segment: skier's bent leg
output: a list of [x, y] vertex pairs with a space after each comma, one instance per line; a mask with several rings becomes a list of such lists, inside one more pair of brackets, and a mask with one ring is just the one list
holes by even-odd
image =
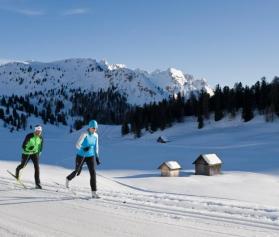
[[75, 170], [69, 175], [67, 177], [68, 180], [72, 180], [75, 176], [80, 174], [81, 172], [81, 167], [82, 169], [81, 165], [82, 167], [81, 161], [82, 163], [83, 158], [77, 155], [76, 158]]
[[15, 175], [18, 179], [19, 177], [19, 173], [21, 169], [25, 167], [28, 162], [29, 156], [24, 154], [22, 154], [21, 162], [22, 163], [17, 166]]
[[76, 173], [76, 170], [74, 171], [69, 175], [66, 177], [68, 180], [72, 180], [76, 175], [77, 171]]

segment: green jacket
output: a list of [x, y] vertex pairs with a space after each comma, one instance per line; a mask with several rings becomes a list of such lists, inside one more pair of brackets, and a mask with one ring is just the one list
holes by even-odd
[[42, 136], [38, 136], [33, 133], [31, 133], [26, 136], [24, 141], [22, 145], [22, 153], [28, 155], [38, 154], [42, 152], [43, 146], [43, 138]]

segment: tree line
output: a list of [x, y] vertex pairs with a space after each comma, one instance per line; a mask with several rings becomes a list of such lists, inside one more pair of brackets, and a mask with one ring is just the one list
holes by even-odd
[[88, 124], [89, 121], [93, 119], [97, 120], [100, 124], [120, 125], [123, 121], [126, 113], [132, 110], [132, 106], [128, 104], [126, 98], [116, 91], [114, 90], [117, 88], [109, 88], [107, 91], [101, 90], [97, 92], [85, 92], [80, 89], [71, 91], [70, 101], [72, 105], [68, 113], [73, 117], [80, 117], [80, 119], [76, 119], [73, 126], [76, 130], [80, 129], [82, 126]]
[[114, 90], [117, 88], [110, 88], [106, 91], [102, 90], [98, 92], [90, 92], [79, 89], [72, 89], [66, 92], [66, 88], [63, 87], [58, 90], [52, 89], [45, 92], [40, 91], [21, 96], [14, 95], [10, 96], [0, 96], [0, 119], [4, 121], [4, 126], [9, 127], [11, 131], [22, 129], [26, 129], [27, 125], [27, 121], [30, 116], [33, 116], [41, 118], [44, 124], [52, 124], [58, 126], [60, 124], [65, 125], [70, 125], [70, 132], [74, 129], [78, 130], [88, 123], [92, 118], [103, 124], [122, 124], [125, 114], [133, 108], [127, 103], [126, 98]]
[[211, 96], [204, 91], [202, 91], [198, 94], [193, 93], [187, 98], [182, 94], [180, 93], [176, 96], [171, 97], [169, 100], [164, 100], [160, 102], [147, 105], [146, 104], [142, 107], [137, 107], [128, 113], [125, 118], [122, 125], [122, 135], [133, 133], [136, 137], [140, 137], [143, 131], [154, 132], [158, 130], [163, 130], [176, 122], [184, 122], [185, 116], [192, 116], [196, 117], [198, 129], [203, 129], [205, 120], [213, 119], [216, 121], [220, 121], [226, 116], [227, 116], [233, 119], [237, 114], [241, 113], [241, 117], [244, 122], [247, 122], [253, 119], [256, 113], [264, 115], [267, 122], [273, 121], [276, 116], [279, 116], [279, 77], [275, 77], [271, 83], [268, 83], [264, 77], [251, 86], [243, 86], [241, 82], [235, 84], [233, 88], [226, 86], [222, 87], [218, 84], [215, 88], [213, 97]]

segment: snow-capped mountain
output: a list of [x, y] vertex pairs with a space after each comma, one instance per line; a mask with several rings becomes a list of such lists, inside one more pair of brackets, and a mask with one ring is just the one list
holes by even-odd
[[13, 94], [22, 95], [36, 91], [43, 91], [51, 89], [58, 89], [62, 87], [70, 90], [80, 88], [87, 91], [93, 91], [106, 90], [109, 88], [113, 88], [127, 98], [128, 103], [132, 104], [141, 105], [155, 101], [160, 101], [180, 92], [187, 96], [192, 92], [197, 92], [203, 89], [208, 93], [212, 95], [213, 91], [204, 79], [195, 79], [192, 75], [185, 74], [181, 71], [173, 68], [170, 68], [165, 71], [155, 71], [151, 73], [141, 70], [133, 70], [128, 68], [122, 64], [109, 64], [105, 61], [98, 62], [92, 59], [67, 59], [64, 60], [46, 63], [30, 61], [24, 62], [10, 62], [0, 65], [0, 84], [1, 94], [9, 95]]

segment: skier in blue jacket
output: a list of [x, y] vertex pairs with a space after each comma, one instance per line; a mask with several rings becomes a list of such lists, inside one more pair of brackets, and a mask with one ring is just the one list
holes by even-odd
[[70, 181], [74, 178], [81, 173], [82, 167], [84, 163], [84, 161], [87, 165], [90, 175], [90, 184], [92, 192], [92, 198], [99, 198], [99, 197], [96, 192], [97, 191], [96, 180], [95, 162], [94, 161], [96, 158], [96, 162], [98, 166], [100, 164], [99, 155], [98, 135], [97, 132], [98, 125], [96, 121], [92, 119], [89, 123], [89, 127], [86, 132], [82, 133], [78, 140], [76, 144], [77, 151], [76, 160], [75, 170], [69, 175], [66, 178], [66, 187], [69, 188], [69, 181]]

